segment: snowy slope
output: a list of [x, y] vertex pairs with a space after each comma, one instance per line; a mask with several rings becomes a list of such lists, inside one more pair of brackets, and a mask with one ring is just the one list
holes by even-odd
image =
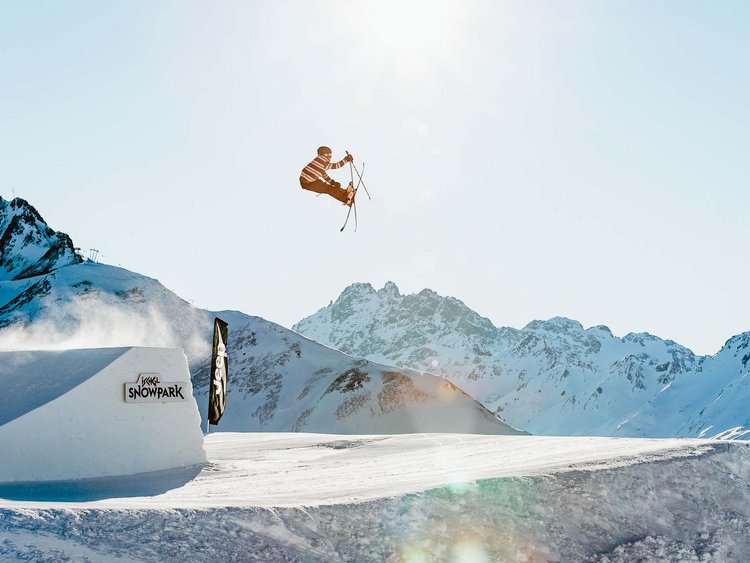
[[[386, 364], [430, 371], [449, 379], [513, 425], [536, 434], [562, 434], [650, 436], [747, 435], [750, 425], [743, 404], [750, 402], [750, 391], [747, 384], [750, 356], [723, 350], [714, 357], [699, 357], [677, 343], [644, 333], [615, 337], [605, 325], [585, 329], [576, 321], [560, 317], [532, 322], [521, 330], [506, 327], [498, 328], [454, 298], [442, 297], [430, 290], [403, 296], [391, 281], [377, 291], [369, 284], [354, 284], [345, 289], [336, 301], [300, 322], [292, 328], [314, 340]], [[714, 398], [729, 390], [721, 405], [714, 408]], [[737, 341], [746, 341], [746, 335], [738, 335]]]
[[[477, 402], [448, 381], [437, 377], [408, 370], [399, 370], [347, 355], [309, 340], [289, 330], [256, 317], [243, 327], [232, 333], [229, 346], [230, 368], [235, 375], [231, 379], [227, 410], [218, 427], [223, 430], [335, 432], [339, 433], [472, 432], [491, 434], [515, 434], [519, 432], [504, 424]], [[207, 403], [209, 364], [205, 362], [195, 368], [194, 384], [199, 404]]]
[[210, 330], [211, 313], [193, 307], [162, 286], [158, 281], [117, 267], [87, 261], [83, 263], [60, 268], [49, 274], [22, 280], [0, 282], [0, 349], [28, 348], [43, 349], [58, 349], [109, 346], [150, 345], [168, 347], [184, 347], [189, 357], [205, 354], [208, 348], [206, 335]]
[[695, 370], [677, 379], [645, 405], [630, 414], [619, 423], [615, 435], [647, 436], [653, 426], [677, 428], [675, 435], [704, 437], [711, 436], [728, 439], [737, 438], [750, 439], [750, 411], [748, 407], [750, 395], [750, 331], [731, 338], [715, 356], [701, 358]]
[[[0, 557], [5, 559], [64, 560], [186, 561], [230, 560], [257, 561], [617, 561], [695, 560], [737, 562], [750, 559], [750, 509], [747, 493], [750, 482], [750, 449], [746, 444], [699, 440], [660, 440], [435, 434], [355, 437], [305, 434], [219, 434], [209, 435], [205, 444], [209, 463], [195, 479], [160, 494], [145, 494], [155, 477], [148, 475], [126, 483], [121, 495], [86, 502], [92, 491], [77, 492], [65, 502], [44, 499], [44, 490], [15, 491], [15, 500], [0, 500]], [[14, 496], [1, 488], [0, 497]]]
[[[305, 431], [355, 433], [432, 431], [517, 433], [452, 384], [434, 376], [380, 366], [316, 344], [274, 323], [233, 311], [211, 312], [193, 307], [153, 279], [116, 267], [88, 261], [63, 265], [47, 273], [23, 279], [0, 280], [0, 350], [29, 349], [55, 349], [122, 346], [154, 346], [183, 349], [188, 357], [200, 411], [205, 412], [213, 316], [217, 314], [230, 323], [230, 358], [231, 374], [227, 414], [218, 429], [244, 430]], [[42, 231], [51, 231], [30, 205], [23, 211], [23, 200], [14, 200], [14, 212], [36, 217]]]

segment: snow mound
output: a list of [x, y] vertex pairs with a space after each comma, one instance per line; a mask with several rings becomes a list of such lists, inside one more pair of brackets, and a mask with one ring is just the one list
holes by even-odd
[[[0, 353], [0, 383], [4, 391], [0, 398], [0, 483], [67, 481], [144, 473], [191, 466], [205, 463], [199, 413], [192, 392], [186, 357], [180, 350], [153, 348], [110, 348], [102, 349]], [[137, 384], [139, 388], [156, 389], [172, 384], [167, 396], [146, 397], [157, 402], [127, 401], [126, 384]], [[150, 377], [153, 383], [144, 383], [143, 377]]]

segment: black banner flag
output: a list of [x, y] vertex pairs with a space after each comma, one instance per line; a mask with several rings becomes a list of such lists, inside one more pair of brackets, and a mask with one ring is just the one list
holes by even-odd
[[227, 385], [228, 383], [228, 359], [227, 352], [228, 324], [217, 317], [214, 323], [213, 348], [211, 366], [209, 394], [208, 419], [210, 424], [217, 425], [225, 410]]

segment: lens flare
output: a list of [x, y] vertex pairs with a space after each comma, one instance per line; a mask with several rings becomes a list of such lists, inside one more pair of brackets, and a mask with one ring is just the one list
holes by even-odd
[[475, 540], [469, 540], [457, 544], [452, 548], [450, 561], [456, 563], [489, 563], [491, 560], [488, 552], [484, 545], [480, 542]]
[[468, 481], [461, 478], [457, 478], [447, 485], [447, 489], [453, 494], [458, 495], [462, 495], [471, 491], [475, 490], [475, 483], [472, 481]]
[[401, 557], [405, 563], [429, 563], [430, 559], [426, 551], [418, 546], [408, 546], [402, 549]]

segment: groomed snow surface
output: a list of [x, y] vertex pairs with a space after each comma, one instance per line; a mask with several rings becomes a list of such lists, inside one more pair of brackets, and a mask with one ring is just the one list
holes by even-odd
[[380, 436], [345, 436], [302, 434], [215, 433], [206, 438], [207, 465], [197, 476], [177, 472], [98, 481], [64, 491], [30, 487], [20, 490], [0, 489], [0, 524], [0, 558], [45, 561], [412, 561], [750, 561], [750, 448], [746, 443], [718, 441], [423, 434]]

